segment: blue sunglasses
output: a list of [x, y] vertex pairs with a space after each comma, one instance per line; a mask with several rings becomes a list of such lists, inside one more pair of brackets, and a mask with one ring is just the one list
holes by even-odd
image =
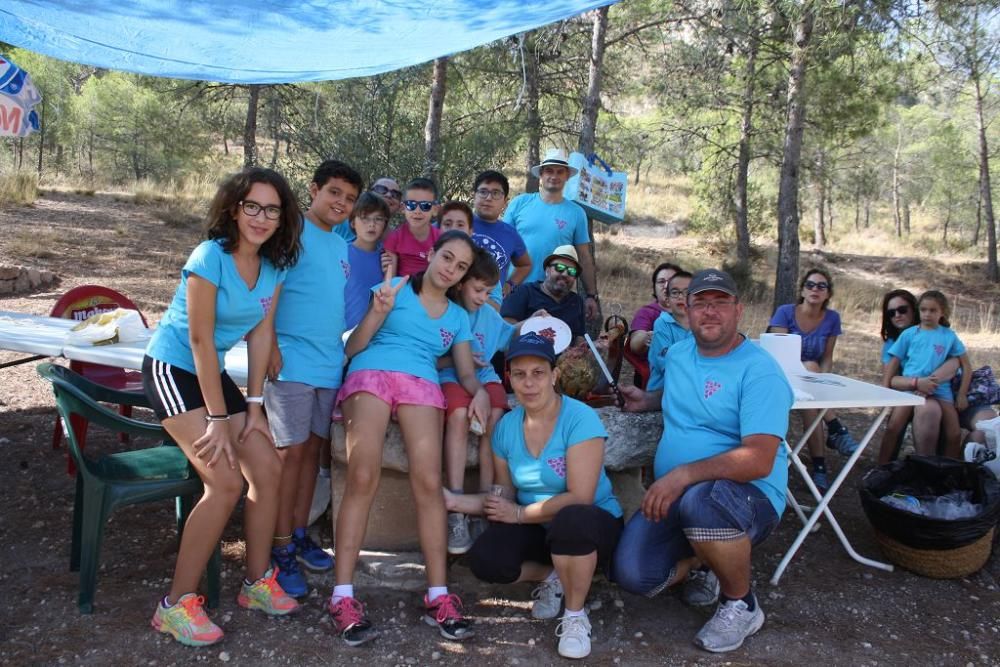
[[424, 201], [406, 200], [402, 203], [408, 211], [414, 211], [419, 207], [422, 212], [429, 212], [434, 206], [437, 203], [433, 201]]

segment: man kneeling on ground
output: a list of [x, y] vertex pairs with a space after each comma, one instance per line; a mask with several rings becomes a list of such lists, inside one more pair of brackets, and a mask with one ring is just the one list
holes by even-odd
[[682, 598], [691, 605], [718, 604], [715, 614], [695, 636], [694, 644], [713, 653], [735, 650], [764, 624], [764, 614], [751, 589], [751, 550], [775, 528], [785, 507], [787, 460], [783, 443], [794, 392], [776, 361], [737, 331], [743, 311], [734, 280], [721, 270], [709, 269], [696, 273], [688, 287], [687, 306], [692, 337], [671, 346], [665, 360], [666, 385], [662, 391], [645, 392], [635, 387], [621, 387], [626, 397], [625, 410], [637, 412], [662, 407], [665, 428], [654, 459], [655, 481], [646, 492], [641, 508], [626, 525], [613, 559], [613, 578], [627, 591], [652, 596], [673, 585], [683, 583]]

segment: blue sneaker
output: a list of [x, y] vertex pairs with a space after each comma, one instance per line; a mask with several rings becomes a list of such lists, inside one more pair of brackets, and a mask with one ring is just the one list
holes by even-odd
[[307, 569], [314, 572], [322, 572], [331, 570], [334, 565], [334, 559], [313, 541], [304, 528], [296, 528], [293, 533], [292, 537], [297, 559]]
[[309, 591], [308, 585], [304, 576], [299, 569], [296, 557], [296, 545], [292, 543], [287, 545], [272, 547], [271, 563], [278, 568], [277, 582], [287, 595], [297, 598], [306, 596]]
[[853, 438], [847, 429], [836, 434], [830, 432], [827, 437], [826, 444], [827, 447], [838, 451], [842, 456], [849, 456], [856, 451], [859, 445]]
[[825, 495], [828, 490], [830, 485], [827, 472], [825, 470], [821, 471], [812, 470], [810, 473], [812, 480], [821, 494]]

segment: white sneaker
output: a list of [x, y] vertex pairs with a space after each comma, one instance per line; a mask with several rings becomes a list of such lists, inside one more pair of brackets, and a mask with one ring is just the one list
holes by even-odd
[[550, 581], [544, 581], [536, 586], [531, 595], [534, 601], [531, 612], [532, 617], [536, 619], [549, 619], [556, 618], [562, 609], [563, 597], [563, 587], [557, 578]]
[[330, 504], [331, 500], [331, 478], [329, 469], [321, 468], [317, 478], [309, 514], [308, 525], [311, 525], [323, 515]]
[[563, 616], [556, 630], [556, 636], [559, 637], [558, 650], [559, 655], [566, 658], [579, 659], [587, 657], [591, 651], [591, 625], [586, 614], [577, 616]]
[[466, 553], [471, 547], [473, 542], [469, 532], [468, 520], [465, 514], [451, 512], [447, 514], [448, 532], [448, 536], [447, 549], [449, 554], [458, 555]]
[[695, 569], [690, 571], [681, 591], [682, 602], [691, 606], [709, 606], [717, 603], [720, 591], [720, 584], [716, 575], [710, 570]]
[[695, 645], [712, 652], [727, 652], [739, 648], [746, 638], [756, 633], [764, 624], [765, 616], [758, 601], [753, 612], [749, 610], [747, 604], [742, 600], [731, 600], [718, 605], [714, 615], [701, 629], [693, 640]]

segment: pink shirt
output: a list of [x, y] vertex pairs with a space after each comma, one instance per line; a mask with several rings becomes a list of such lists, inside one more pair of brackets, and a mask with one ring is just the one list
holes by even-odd
[[633, 318], [631, 329], [634, 331], [640, 330], [649, 331], [653, 330], [654, 323], [661, 313], [666, 312], [656, 300], [638, 309]]
[[408, 225], [405, 223], [387, 235], [384, 242], [384, 248], [398, 256], [397, 276], [407, 276], [426, 270], [429, 264], [428, 255], [442, 232], [438, 227], [430, 226], [427, 238], [422, 241], [415, 238], [411, 232]]

